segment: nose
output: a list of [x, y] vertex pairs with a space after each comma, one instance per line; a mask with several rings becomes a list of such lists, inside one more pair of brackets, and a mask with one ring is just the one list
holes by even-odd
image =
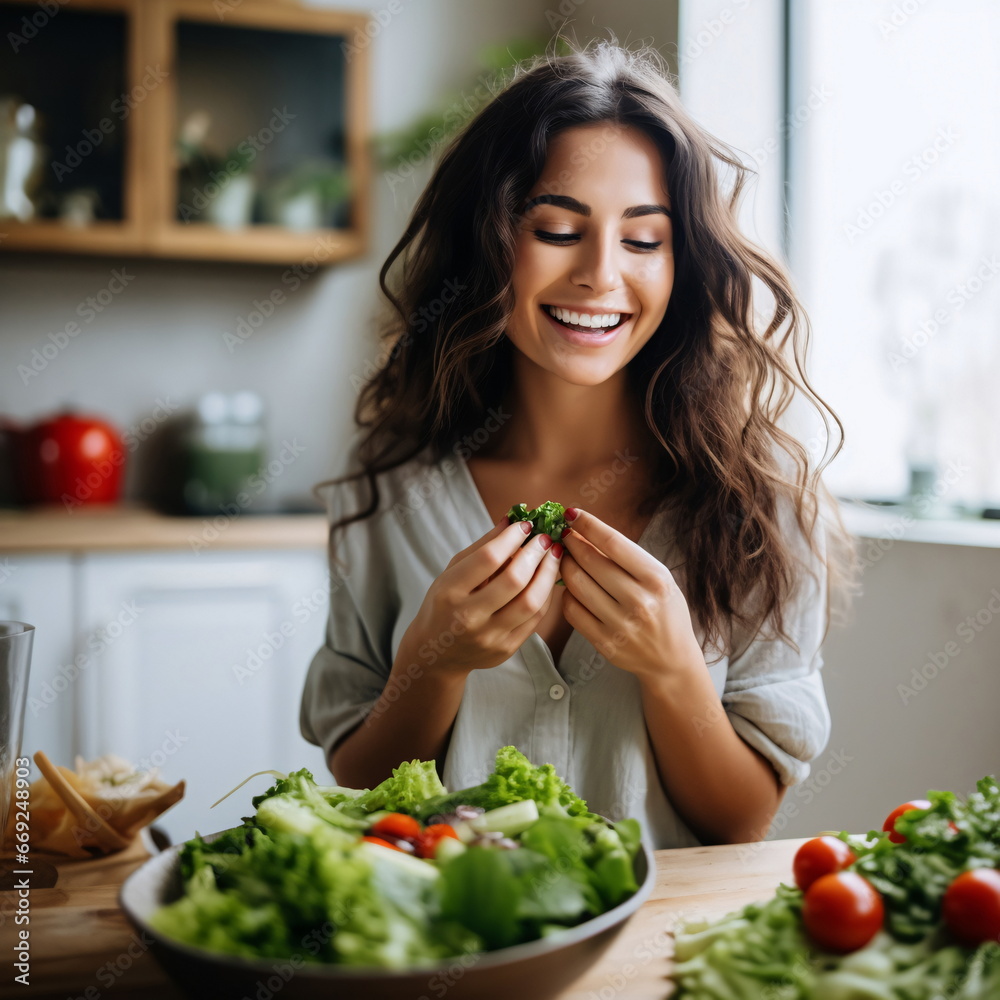
[[580, 241], [579, 254], [570, 278], [573, 283], [588, 288], [596, 295], [600, 295], [619, 287], [622, 281], [618, 253], [616, 233], [609, 231]]

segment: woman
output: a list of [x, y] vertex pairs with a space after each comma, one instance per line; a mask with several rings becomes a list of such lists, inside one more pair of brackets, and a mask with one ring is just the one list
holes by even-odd
[[[833, 595], [850, 590], [853, 548], [806, 448], [776, 425], [797, 389], [825, 415], [801, 368], [809, 329], [783, 269], [737, 231], [735, 210], [748, 171], [686, 115], [655, 49], [630, 52], [603, 40], [565, 56], [540, 58], [526, 68], [450, 143], [379, 278], [393, 309], [389, 357], [361, 393], [355, 418], [367, 432], [353, 454], [354, 474], [326, 485], [337, 571], [326, 643], [312, 663], [302, 701], [302, 733], [323, 747], [338, 783], [370, 788], [403, 759], [436, 759], [449, 789], [482, 782], [500, 745], [515, 744], [536, 763], [550, 763], [595, 810], [616, 819], [633, 814], [655, 848], [762, 839], [788, 786], [802, 780], [829, 737], [830, 720], [819, 671]], [[551, 500], [570, 506], [571, 530], [554, 546], [505, 521], [510, 506]], [[774, 300], [770, 322], [757, 324], [751, 294], [756, 277]], [[737, 183], [728, 201], [718, 189], [718, 163], [733, 169]], [[386, 275], [402, 256], [402, 277], [391, 290]]]

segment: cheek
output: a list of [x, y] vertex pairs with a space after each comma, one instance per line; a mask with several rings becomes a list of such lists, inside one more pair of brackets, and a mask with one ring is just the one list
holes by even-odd
[[544, 244], [532, 236], [522, 235], [516, 244], [513, 274], [513, 285], [519, 301], [524, 297], [530, 298], [538, 295], [546, 288], [565, 276], [569, 255], [566, 248], [555, 248]]
[[660, 316], [666, 309], [672, 289], [674, 274], [674, 261], [672, 256], [658, 256], [650, 259], [640, 260], [632, 271], [633, 286], [640, 298], [644, 311]]

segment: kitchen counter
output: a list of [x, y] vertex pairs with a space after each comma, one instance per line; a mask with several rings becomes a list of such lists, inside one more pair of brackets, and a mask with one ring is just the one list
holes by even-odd
[[[24, 995], [50, 1000], [74, 997], [96, 998], [108, 994], [120, 1000], [183, 1000], [184, 994], [172, 985], [118, 906], [118, 891], [123, 880], [149, 856], [139, 837], [123, 852], [99, 860], [57, 862], [58, 880], [54, 887], [30, 890], [31, 985]], [[804, 839], [657, 851], [657, 879], [652, 893], [596, 964], [560, 996], [558, 1000], [591, 1000], [595, 996], [627, 997], [631, 1000], [662, 1000], [669, 993], [668, 971], [673, 938], [668, 933], [682, 920], [701, 917], [716, 918], [748, 903], [768, 899], [781, 881], [792, 884], [792, 858]], [[14, 995], [10, 959], [14, 929], [12, 921], [0, 922], [0, 948], [6, 956], [1, 995]], [[16, 903], [13, 892], [0, 892], [0, 912], [7, 914]]]
[[327, 520], [324, 514], [252, 514], [197, 517], [171, 517], [142, 507], [93, 505], [68, 511], [62, 506], [34, 508], [27, 510], [0, 510], [0, 554], [182, 549], [190, 550], [194, 544], [210, 541], [213, 549], [325, 549], [327, 542]]

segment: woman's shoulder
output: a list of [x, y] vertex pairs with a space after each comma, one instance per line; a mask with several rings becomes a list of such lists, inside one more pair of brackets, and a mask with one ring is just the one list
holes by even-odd
[[359, 439], [354, 438], [345, 450], [342, 468], [338, 475], [317, 485], [315, 491], [325, 506], [328, 518], [332, 523], [366, 509], [373, 504], [372, 478], [377, 489], [378, 496], [371, 517], [378, 517], [392, 511], [430, 465], [434, 464], [429, 447], [424, 448], [412, 457], [389, 469], [375, 473], [373, 477], [368, 476], [358, 456]]

